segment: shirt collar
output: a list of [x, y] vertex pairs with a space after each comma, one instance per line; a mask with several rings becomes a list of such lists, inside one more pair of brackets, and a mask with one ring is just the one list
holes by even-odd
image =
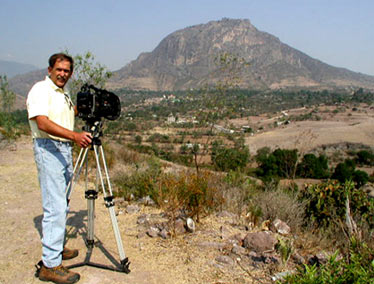
[[59, 87], [56, 85], [55, 84], [50, 78], [48, 75], [47, 75], [45, 79], [45, 80], [48, 84], [54, 91], [59, 92], [63, 94], [66, 94], [67, 93], [64, 89]]

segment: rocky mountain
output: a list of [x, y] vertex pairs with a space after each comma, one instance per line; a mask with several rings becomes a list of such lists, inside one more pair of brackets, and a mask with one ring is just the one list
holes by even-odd
[[313, 58], [283, 43], [273, 35], [258, 30], [247, 20], [223, 19], [219, 21], [212, 21], [208, 23], [189, 27], [175, 32], [165, 37], [152, 52], [140, 54], [138, 58], [116, 72], [108, 84], [109, 88], [124, 88], [159, 90], [170, 90], [198, 88], [206, 84], [210, 84], [219, 79], [219, 67], [215, 62], [215, 58], [221, 54], [228, 53], [243, 59], [250, 64], [241, 70], [240, 77], [241, 87], [248, 88], [274, 89], [292, 87], [315, 88], [354, 88], [359, 87], [374, 89], [374, 77], [331, 66]]
[[10, 61], [0, 60], [0, 75], [5, 75], [9, 78], [14, 76], [17, 75], [23, 74], [28, 72], [33, 71], [38, 69], [38, 67], [28, 64], [26, 64]]

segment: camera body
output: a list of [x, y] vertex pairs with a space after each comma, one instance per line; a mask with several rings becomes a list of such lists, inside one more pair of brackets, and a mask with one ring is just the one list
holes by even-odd
[[100, 118], [105, 118], [109, 120], [116, 120], [120, 115], [121, 110], [121, 106], [119, 98], [115, 94], [104, 89], [97, 88], [92, 85], [85, 84], [81, 88], [77, 95], [77, 106], [78, 116], [86, 122], [91, 123], [102, 120]]

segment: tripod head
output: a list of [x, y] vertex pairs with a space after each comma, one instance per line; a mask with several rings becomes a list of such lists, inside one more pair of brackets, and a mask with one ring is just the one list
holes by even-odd
[[87, 132], [91, 133], [92, 137], [93, 137], [92, 141], [92, 145], [102, 145], [100, 137], [104, 136], [103, 135], [102, 129], [103, 125], [103, 122], [100, 118], [99, 120], [95, 120], [93, 121], [87, 120], [85, 126], [83, 126], [83, 130]]

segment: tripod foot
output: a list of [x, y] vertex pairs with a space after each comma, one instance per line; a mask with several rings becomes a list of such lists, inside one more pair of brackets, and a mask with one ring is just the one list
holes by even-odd
[[129, 267], [130, 263], [127, 257], [125, 259], [121, 260], [121, 264], [122, 266], [123, 272], [127, 274], [131, 272], [130, 271]]

